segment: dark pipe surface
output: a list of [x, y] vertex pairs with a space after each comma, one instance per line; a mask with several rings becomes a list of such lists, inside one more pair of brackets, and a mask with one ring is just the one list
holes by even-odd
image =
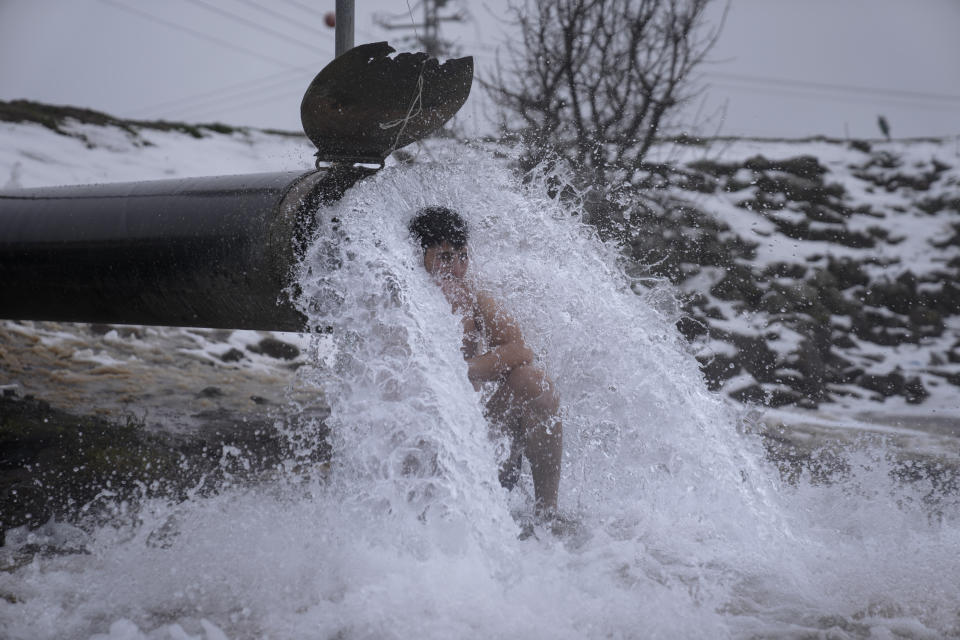
[[338, 199], [357, 180], [374, 172], [364, 167], [339, 167], [313, 172], [290, 172], [0, 191], [0, 318], [61, 321], [295, 331], [305, 330], [305, 319], [289, 299], [295, 267], [318, 223], [315, 214], [318, 205]]

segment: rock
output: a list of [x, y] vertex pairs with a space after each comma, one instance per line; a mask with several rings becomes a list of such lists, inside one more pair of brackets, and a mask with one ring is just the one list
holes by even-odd
[[792, 302], [781, 292], [771, 289], [765, 293], [759, 304], [760, 309], [772, 315], [784, 314], [794, 309]]
[[801, 393], [804, 397], [813, 401], [822, 401], [826, 394], [826, 384], [828, 380], [828, 365], [826, 361], [829, 355], [830, 345], [821, 334], [825, 331], [811, 328], [812, 337], [803, 340], [796, 351], [792, 355], [795, 359], [793, 365], [801, 374], [800, 383], [795, 389]]
[[734, 175], [742, 166], [737, 163], [723, 163], [704, 158], [700, 160], [694, 161], [687, 164], [687, 167], [716, 177], [729, 177]]
[[943, 378], [950, 384], [954, 386], [960, 387], [960, 373], [942, 373], [934, 371], [930, 372]]
[[[796, 391], [781, 389], [775, 389], [770, 392], [766, 405], [775, 408], [790, 405], [798, 405], [805, 400], [804, 396]], [[809, 400], [807, 408], [815, 408], [817, 404]]]
[[942, 335], [945, 329], [945, 324], [940, 314], [936, 311], [922, 306], [918, 306], [910, 311], [909, 317], [912, 331], [919, 337], [938, 337]]
[[294, 345], [287, 343], [272, 337], [266, 337], [260, 341], [257, 345], [247, 347], [251, 352], [265, 355], [277, 359], [292, 360], [296, 358], [301, 354], [299, 348]]
[[719, 185], [718, 181], [714, 178], [700, 173], [694, 173], [690, 174], [685, 174], [682, 181], [677, 185], [681, 188], [687, 191], [694, 191], [700, 193], [712, 194], [718, 189]]
[[907, 327], [907, 323], [896, 317], [864, 309], [852, 316], [852, 332], [857, 338], [869, 341], [882, 346], [895, 346], [906, 343], [916, 342], [916, 337]]
[[735, 359], [721, 354], [717, 354], [701, 362], [701, 370], [704, 376], [708, 389], [714, 391], [720, 389], [725, 381], [736, 375], [742, 369]]
[[858, 347], [856, 343], [846, 332], [837, 331], [832, 336], [831, 342], [833, 346], [842, 349], [854, 349]]
[[759, 382], [774, 382], [776, 378], [775, 373], [777, 366], [777, 354], [767, 346], [766, 340], [762, 337], [734, 335], [731, 340], [738, 349], [738, 353], [736, 357], [737, 362]]
[[948, 281], [943, 284], [939, 291], [930, 294], [931, 300], [927, 306], [934, 308], [945, 315], [954, 315], [960, 313], [960, 286]]
[[905, 382], [904, 389], [904, 396], [907, 402], [911, 404], [920, 404], [929, 396], [929, 392], [927, 391], [919, 377], [912, 377]]
[[865, 372], [861, 367], [851, 366], [841, 370], [837, 376], [832, 382], [840, 384], [845, 384], [854, 383], [859, 377], [863, 376]]
[[146, 337], [147, 331], [144, 327], [140, 327], [133, 325], [123, 325], [101, 324], [96, 323], [88, 325], [92, 334], [100, 336], [104, 336], [112, 331], [116, 331], [118, 336], [122, 338], [135, 338], [142, 339]]
[[960, 213], [960, 196], [940, 195], [936, 197], [929, 197], [922, 199], [916, 203], [917, 208], [931, 215], [946, 210]]
[[226, 394], [219, 388], [215, 386], [208, 386], [199, 392], [197, 395], [198, 398], [209, 398], [222, 397]]
[[868, 284], [869, 280], [862, 268], [862, 263], [850, 258], [844, 258], [836, 259], [832, 256], [828, 256], [827, 271], [834, 277], [837, 287], [841, 289], [847, 289], [856, 286], [864, 286]]
[[116, 331], [117, 335], [124, 338], [134, 337], [140, 339], [146, 337], [146, 331], [144, 327], [129, 325], [118, 326], [114, 325], [98, 323], [88, 325], [90, 332], [96, 335], [105, 335], [111, 331]]
[[848, 144], [850, 148], [866, 153], [870, 153], [872, 148], [870, 143], [864, 140], [850, 140]]
[[787, 287], [775, 283], [771, 288], [786, 299], [785, 307], [788, 312], [803, 314], [822, 324], [828, 324], [830, 313], [820, 300], [820, 293], [817, 288], [806, 282], [795, 285]]
[[813, 179], [829, 171], [821, 165], [816, 157], [807, 155], [772, 161], [761, 155], [757, 155], [746, 160], [743, 166], [754, 171], [776, 171], [791, 174], [802, 178]]
[[692, 341], [699, 337], [707, 334], [709, 325], [707, 324], [706, 320], [692, 315], [684, 315], [677, 321], [676, 325], [678, 330], [688, 341]]
[[879, 393], [885, 397], [889, 397], [897, 395], [903, 395], [906, 382], [902, 374], [895, 372], [883, 376], [877, 375], [862, 375], [856, 382], [857, 385], [865, 389]]
[[807, 271], [807, 267], [801, 264], [782, 262], [777, 262], [772, 264], [764, 271], [763, 276], [766, 278], [785, 278], [800, 279], [806, 276]]
[[743, 403], [756, 404], [764, 404], [766, 398], [766, 394], [763, 388], [758, 384], [753, 384], [734, 391], [729, 394], [731, 398]]
[[839, 244], [847, 247], [859, 249], [872, 248], [876, 246], [876, 239], [869, 234], [848, 230], [843, 224], [819, 224], [814, 229], [808, 220], [803, 220], [796, 222], [782, 217], [770, 216], [771, 220], [776, 224], [779, 231], [787, 237], [800, 240], [825, 242]]
[[756, 278], [748, 267], [737, 264], [729, 268], [724, 278], [711, 289], [711, 294], [722, 300], [741, 300], [745, 302], [752, 308], [757, 308], [763, 296], [763, 292], [755, 283]]
[[236, 348], [232, 348], [220, 355], [219, 358], [224, 362], [235, 362], [245, 358], [245, 354], [240, 350]]

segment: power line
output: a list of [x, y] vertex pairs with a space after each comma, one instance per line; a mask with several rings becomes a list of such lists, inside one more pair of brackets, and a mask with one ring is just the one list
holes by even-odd
[[834, 84], [832, 83], [791, 80], [766, 76], [758, 76], [721, 72], [708, 72], [706, 75], [723, 79], [758, 84], [766, 84], [787, 87], [801, 87], [829, 91], [901, 98], [939, 101], [960, 102], [960, 95], [923, 92], [897, 89]]
[[[229, 106], [215, 110], [207, 109], [198, 111], [191, 119], [206, 118], [211, 116], [206, 114], [221, 114], [228, 113], [276, 101], [283, 101], [288, 104], [292, 101], [287, 99], [287, 95], [301, 95], [301, 89], [297, 89], [295, 94], [292, 88], [288, 92], [279, 94], [274, 93], [251, 100], [235, 103]], [[299, 110], [299, 103], [297, 107]]]
[[[459, 13], [442, 17], [438, 11], [446, 5], [447, 0], [422, 0], [416, 4], [417, 9], [422, 7], [424, 12], [423, 22], [419, 24], [414, 22], [413, 10], [407, 2], [410, 21], [408, 23], [405, 16], [393, 16], [389, 18], [375, 17], [375, 22], [382, 28], [388, 30], [400, 29], [405, 30], [414, 30], [414, 41], [424, 48], [426, 53], [431, 57], [436, 57], [445, 43], [441, 42], [439, 34], [440, 23], [445, 21], [458, 22], [463, 21], [464, 17]], [[422, 37], [417, 28], [422, 27], [424, 31]], [[390, 22], [392, 18], [401, 22]]]
[[145, 19], [168, 27], [177, 30], [182, 31], [201, 39], [235, 51], [241, 52], [271, 63], [288, 68], [293, 67], [288, 62], [282, 61], [221, 39], [206, 34], [202, 32], [155, 16], [151, 14], [120, 3], [113, 0], [100, 0], [101, 2], [114, 7], [137, 15]]
[[305, 43], [286, 34], [264, 26], [258, 23], [239, 16], [233, 13], [215, 6], [211, 5], [203, 0], [185, 0], [188, 2], [204, 8], [209, 11], [268, 34], [278, 38], [286, 42], [297, 45], [315, 52], [322, 53], [329, 55], [330, 52], [318, 48], [313, 45]]
[[[317, 10], [296, 0], [279, 0], [282, 2], [318, 17], [322, 18], [326, 17], [324, 13]], [[374, 35], [367, 31], [360, 28], [355, 22], [355, 32], [367, 38], [372, 42], [385, 40], [386, 39], [378, 35]]]
[[251, 0], [234, 0], [262, 12], [273, 16], [278, 19], [308, 31], [313, 35], [318, 35], [326, 37], [327, 39], [332, 40], [333, 36], [320, 29], [316, 29], [306, 25], [286, 15], [263, 6]]
[[[138, 112], [156, 112], [161, 110], [202, 108], [210, 104], [217, 104], [243, 97], [251, 93], [257, 93], [296, 80], [301, 81], [300, 73], [310, 70], [310, 67], [300, 67], [275, 74], [241, 82], [191, 96], [184, 97], [142, 108]], [[287, 77], [293, 73], [299, 74], [296, 78]]]
[[[180, 98], [151, 106], [144, 109], [152, 111], [159, 109], [180, 108], [194, 109], [198, 107], [202, 108], [208, 103], [218, 104], [244, 96], [250, 93], [263, 90], [287, 83], [291, 80], [287, 78], [282, 79], [272, 74], [252, 80], [237, 83], [191, 96]], [[278, 12], [266, 8], [250, 0], [237, 0], [237, 1], [309, 31], [314, 34], [323, 36], [329, 39], [331, 36], [321, 31], [305, 25]], [[281, 73], [285, 75], [313, 70], [314, 65], [293, 68]]]
[[[288, 79], [279, 79], [275, 73], [252, 80], [245, 81], [187, 97], [168, 101], [138, 109], [140, 113], [152, 112], [185, 106], [189, 108], [202, 107], [209, 103], [216, 104], [225, 100], [231, 100], [246, 95], [252, 91], [258, 91], [287, 83]], [[313, 65], [293, 66], [287, 63], [219, 39], [170, 21], [162, 19], [137, 9], [109, 0], [100, 0], [116, 8], [133, 13], [143, 18], [189, 34], [217, 45], [240, 51], [288, 68], [282, 74], [299, 73], [312, 70]]]
[[[266, 76], [262, 76], [255, 79], [246, 80], [206, 91], [186, 97], [177, 98], [135, 110], [141, 112], [153, 109], [157, 109], [180, 106], [183, 103], [193, 102], [198, 100], [203, 101], [209, 97], [217, 97], [221, 94], [227, 94], [246, 89], [255, 85], [268, 84], [273, 84], [279, 76], [276, 74], [271, 74]], [[298, 72], [301, 68], [291, 69], [279, 72], [279, 75], [286, 75], [291, 73]]]
[[[315, 9], [296, 0], [279, 0], [282, 2], [318, 17], [322, 18], [326, 17], [324, 13]], [[380, 35], [375, 35], [365, 29], [361, 29], [355, 22], [355, 31], [356, 33], [365, 37], [371, 42], [386, 40], [386, 38]]]
[[322, 17], [325, 16], [323, 14], [315, 10], [314, 8], [296, 1], [297, 0], [281, 0], [290, 5], [298, 8], [309, 13]]
[[875, 97], [871, 99], [866, 96], [854, 95], [840, 95], [814, 91], [802, 88], [780, 87], [765, 87], [733, 84], [726, 82], [711, 82], [709, 86], [773, 95], [785, 96], [795, 98], [800, 98], [864, 103], [876, 105], [878, 103], [908, 107], [955, 111], [957, 107], [946, 104], [925, 102], [903, 98], [879, 98]]

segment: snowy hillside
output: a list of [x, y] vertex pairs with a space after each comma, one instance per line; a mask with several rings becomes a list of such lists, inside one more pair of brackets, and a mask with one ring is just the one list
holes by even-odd
[[0, 188], [10, 188], [129, 181], [198, 176], [237, 174], [312, 168], [314, 148], [303, 135], [271, 133], [249, 129], [232, 129], [219, 125], [195, 126], [124, 122], [96, 112], [68, 108], [48, 107], [34, 103], [0, 103]]
[[827, 403], [850, 407], [873, 401], [886, 412], [907, 412], [920, 405], [925, 412], [955, 412], [960, 394], [960, 153], [954, 140], [877, 143], [822, 141], [800, 142], [712, 141], [702, 146], [670, 147], [673, 171], [643, 176], [660, 202], [651, 208], [631, 249], [653, 274], [669, 278], [687, 294], [687, 314], [678, 324], [697, 349], [709, 384], [741, 400], [773, 406], [794, 405], [813, 407]]

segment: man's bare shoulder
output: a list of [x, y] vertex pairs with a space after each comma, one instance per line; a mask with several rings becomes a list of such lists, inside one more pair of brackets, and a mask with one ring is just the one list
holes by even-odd
[[474, 288], [474, 295], [476, 302], [479, 311], [485, 315], [489, 312], [493, 313], [502, 308], [498, 301], [487, 291], [479, 288]]
[[475, 292], [477, 308], [487, 328], [489, 338], [493, 344], [501, 344], [521, 340], [519, 328], [514, 320], [506, 310], [503, 304], [489, 292], [478, 288]]
[[477, 309], [487, 322], [504, 321], [509, 321], [510, 319], [503, 304], [487, 290], [481, 289], [475, 289], [474, 296], [476, 301]]

